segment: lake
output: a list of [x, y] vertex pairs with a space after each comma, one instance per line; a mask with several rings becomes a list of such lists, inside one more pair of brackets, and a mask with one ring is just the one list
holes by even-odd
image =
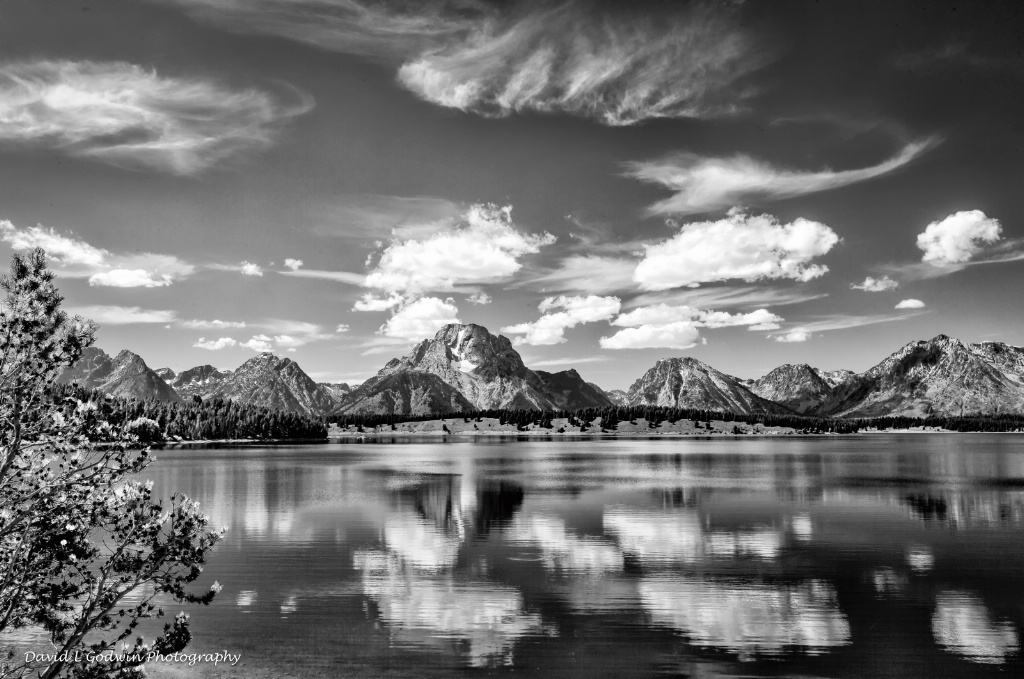
[[227, 534], [213, 555], [201, 582], [219, 581], [225, 588], [209, 608], [189, 607], [196, 639], [188, 650], [242, 653], [239, 666], [153, 667], [155, 675], [314, 677], [501, 675], [568, 677], [959, 677], [1024, 676], [1024, 436], [913, 434], [819, 438], [683, 440], [487, 440], [471, 442], [422, 441], [161, 450], [146, 475], [160, 491], [180, 490], [192, 496]]

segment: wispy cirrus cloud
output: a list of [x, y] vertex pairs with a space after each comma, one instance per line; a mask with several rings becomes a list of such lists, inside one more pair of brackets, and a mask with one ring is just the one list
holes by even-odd
[[315, 204], [308, 207], [308, 218], [314, 225], [313, 230], [320, 235], [350, 238], [412, 238], [433, 233], [456, 220], [465, 213], [467, 206], [447, 199], [429, 196], [401, 196], [370, 194], [348, 194], [328, 202]]
[[451, 41], [462, 39], [493, 14], [486, 4], [472, 0], [424, 0], [411, 2], [404, 0], [156, 0], [165, 4], [177, 5], [199, 19], [213, 22], [232, 32], [276, 35], [327, 50], [380, 59], [394, 60], [439, 48]]
[[235, 89], [204, 79], [165, 76], [126, 62], [43, 61], [0, 64], [0, 145], [41, 145], [61, 150], [69, 156], [91, 158], [119, 166], [153, 169], [179, 175], [193, 175], [245, 150], [269, 146], [280, 124], [311, 109], [312, 98], [292, 90], [288, 100], [258, 89]]
[[673, 195], [655, 203], [648, 208], [649, 214], [690, 214], [711, 211], [745, 203], [750, 200], [774, 200], [834, 189], [888, 174], [906, 165], [938, 142], [937, 137], [907, 144], [896, 156], [876, 165], [852, 170], [832, 170], [806, 171], [785, 169], [746, 155], [737, 155], [729, 158], [700, 156], [690, 153], [673, 154], [657, 160], [626, 163], [626, 175], [644, 182], [660, 185], [672, 191]]
[[553, 268], [515, 283], [509, 287], [538, 289], [544, 292], [579, 292], [591, 294], [605, 294], [635, 289], [633, 275], [639, 259], [612, 255], [588, 254], [574, 254], [565, 257]]
[[827, 293], [809, 291], [792, 287], [736, 286], [712, 287], [689, 290], [674, 290], [645, 293], [632, 298], [623, 306], [630, 308], [667, 303], [700, 308], [721, 308], [779, 306], [793, 305], [827, 297]]
[[118, 254], [103, 248], [96, 247], [73, 235], [60, 233], [53, 228], [40, 225], [29, 227], [18, 227], [8, 220], [0, 220], [0, 241], [6, 242], [13, 250], [24, 251], [39, 247], [44, 249], [58, 275], [70, 278], [87, 278], [92, 286], [129, 288], [134, 287], [163, 287], [193, 274], [196, 267], [174, 256], [150, 253]]
[[719, 116], [735, 112], [752, 89], [737, 86], [737, 81], [767, 63], [769, 54], [755, 45], [753, 38], [722, 6], [694, 5], [668, 12], [620, 12], [575, 2], [543, 3], [510, 20], [487, 22], [458, 42], [406, 62], [399, 70], [398, 81], [422, 98], [439, 105], [488, 116], [502, 116], [521, 111], [562, 112], [591, 118], [608, 125], [628, 125], [655, 118], [695, 118]]
[[611, 125], [627, 125], [654, 118], [703, 117], [729, 114], [741, 108], [754, 89], [742, 79], [771, 61], [772, 53], [744, 27], [736, 8], [708, 2], [663, 7], [640, 13], [611, 4], [595, 4], [571, 0], [493, 4], [476, 0], [426, 0], [422, 2], [346, 0], [164, 0], [180, 6], [201, 19], [214, 21], [230, 30], [280, 35], [325, 49], [399, 62], [397, 81], [423, 99], [435, 104], [487, 116], [502, 116], [521, 111], [559, 112], [583, 116]]
[[84, 305], [80, 306], [71, 306], [66, 309], [68, 313], [81, 316], [94, 321], [101, 326], [106, 325], [161, 324], [174, 322], [176, 314], [171, 310], [160, 310], [146, 309], [135, 306], [103, 305]]
[[781, 332], [769, 335], [775, 342], [802, 342], [810, 340], [817, 333], [832, 331], [906, 320], [926, 312], [918, 312], [899, 315], [855, 315], [835, 314], [817, 317], [813, 320], [785, 329]]

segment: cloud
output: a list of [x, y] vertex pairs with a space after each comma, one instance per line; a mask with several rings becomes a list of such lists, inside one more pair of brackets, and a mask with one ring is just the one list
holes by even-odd
[[621, 330], [609, 337], [601, 337], [599, 341], [601, 348], [614, 350], [625, 349], [658, 348], [687, 349], [695, 346], [700, 336], [698, 324], [692, 321], [678, 321], [670, 323], [653, 325], [646, 324]]
[[252, 276], [263, 276], [263, 272], [258, 265], [244, 260], [239, 266], [239, 270], [243, 275]]
[[634, 272], [634, 279], [642, 289], [655, 291], [681, 287], [697, 287], [702, 283], [738, 279], [750, 282], [766, 279], [790, 279], [805, 282], [821, 276], [829, 270], [825, 265], [811, 264], [813, 259], [829, 252], [840, 240], [834, 231], [825, 224], [801, 218], [783, 225], [771, 215], [754, 216], [732, 209], [724, 219], [685, 224], [675, 236], [658, 244], [645, 246], [646, 253]]
[[297, 270], [303, 266], [303, 261], [298, 259], [287, 258], [283, 261], [285, 266], [293, 271]]
[[528, 287], [545, 291], [561, 291], [582, 292], [592, 294], [605, 294], [634, 288], [633, 274], [637, 265], [637, 259], [613, 256], [586, 254], [564, 257], [555, 269], [528, 279], [510, 287]]
[[988, 217], [979, 209], [954, 213], [942, 220], [930, 223], [917, 238], [917, 247], [924, 252], [922, 261], [937, 267], [966, 263], [982, 250], [984, 245], [994, 243], [1001, 238], [1001, 226], [998, 220]]
[[779, 328], [778, 323], [783, 322], [783, 318], [774, 314], [763, 308], [746, 314], [732, 314], [722, 311], [702, 310], [686, 306], [674, 306], [666, 304], [659, 304], [646, 307], [641, 307], [620, 315], [611, 322], [612, 325], [624, 327], [637, 327], [643, 325], [661, 325], [684, 321], [694, 321], [698, 327], [717, 328], [743, 326], [747, 326], [754, 330], [771, 330]]
[[380, 297], [372, 293], [367, 293], [354, 303], [353, 308], [354, 311], [373, 312], [385, 311], [400, 306], [403, 302], [408, 301], [402, 296], [397, 294], [393, 294], [387, 297]]
[[279, 271], [279, 275], [301, 278], [308, 278], [328, 280], [356, 285], [363, 285], [367, 275], [351, 272], [322, 270], [310, 269], [297, 269], [288, 271]]
[[102, 286], [128, 288], [135, 287], [161, 287], [170, 285], [173, 281], [168, 274], [157, 278], [150, 273], [142, 269], [114, 269], [95, 274], [89, 278], [89, 284], [95, 286]]
[[101, 325], [119, 325], [165, 323], [174, 322], [176, 312], [168, 310], [157, 310], [145, 309], [135, 306], [130, 307], [111, 305], [85, 305], [68, 307], [66, 311], [71, 314], [79, 315], [92, 320]]
[[266, 335], [260, 334], [252, 337], [246, 342], [239, 343], [238, 346], [250, 349], [255, 352], [260, 353], [272, 351], [272, 338]]
[[215, 340], [206, 340], [205, 338], [201, 338], [191, 346], [198, 348], [206, 350], [215, 351], [237, 346], [238, 342], [231, 338], [223, 337]]
[[570, 2], [538, 9], [509, 22], [483, 24], [463, 41], [407, 61], [399, 70], [398, 81], [426, 101], [494, 118], [525, 111], [570, 113], [611, 125], [628, 125], [655, 118], [703, 118], [735, 113], [748, 90], [736, 83], [769, 60], [729, 13], [698, 6], [670, 13], [605, 11], [598, 6]]
[[529, 365], [535, 368], [540, 367], [556, 366], [561, 365], [569, 365], [573, 366], [586, 363], [606, 362], [612, 360], [607, 356], [590, 356], [588, 357], [566, 357], [554, 359], [548, 359], [537, 361], [529, 361]]
[[777, 342], [784, 343], [798, 343], [808, 341], [811, 337], [811, 332], [806, 330], [792, 330], [783, 334], [773, 336], [772, 339]]
[[612, 321], [612, 325], [628, 328], [608, 337], [602, 337], [599, 343], [604, 349], [627, 349], [661, 347], [665, 348], [684, 349], [694, 346], [700, 337], [699, 328], [718, 328], [746, 326], [750, 330], [759, 331], [776, 330], [785, 319], [762, 308], [745, 314], [732, 314], [723, 311], [703, 310], [687, 306], [674, 306], [666, 303], [637, 308], [620, 315]]
[[192, 319], [179, 322], [181, 326], [190, 329], [226, 329], [245, 328], [247, 323], [243, 322], [222, 321], [218, 319], [211, 320]]
[[610, 125], [627, 125], [654, 118], [707, 117], [734, 113], [755, 90], [741, 80], [773, 59], [771, 53], [742, 26], [742, 19], [722, 5], [694, 4], [662, 11], [624, 12], [614, 5], [575, 2], [489, 3], [473, 0], [426, 0], [416, 3], [355, 0], [167, 0], [184, 7], [196, 17], [215, 22], [231, 31], [275, 34], [325, 49], [399, 62], [397, 81], [427, 102], [490, 117], [506, 116], [514, 112], [558, 112], [582, 116]]
[[896, 290], [900, 284], [887, 275], [879, 279], [867, 276], [863, 282], [859, 284], [851, 284], [849, 288], [861, 290], [868, 292], [876, 292]]
[[434, 297], [422, 297], [400, 307], [390, 319], [380, 328], [379, 333], [387, 337], [411, 340], [431, 339], [445, 324], [460, 323], [457, 315], [459, 311], [451, 298], [444, 300]]
[[491, 296], [482, 291], [478, 291], [467, 297], [467, 301], [473, 304], [480, 305], [486, 305], [492, 302]]
[[122, 62], [35, 61], [0, 65], [0, 144], [43, 145], [77, 157], [92, 158], [119, 166], [154, 169], [180, 175], [195, 174], [244, 150], [269, 146], [279, 124], [312, 108], [312, 98], [293, 91], [290, 104], [271, 94], [257, 89], [231, 89], [207, 79], [165, 77], [136, 65]]
[[349, 324], [340, 323], [336, 326], [335, 333], [340, 334], [349, 332], [350, 328]]
[[453, 291], [459, 285], [503, 281], [521, 269], [520, 258], [554, 242], [555, 238], [549, 234], [535, 235], [519, 231], [511, 220], [511, 206], [473, 205], [463, 219], [421, 239], [393, 240], [382, 250], [377, 266], [366, 276], [364, 285], [390, 293], [406, 295], [418, 295], [431, 291]]
[[232, 32], [276, 35], [327, 50], [379, 59], [400, 58], [439, 48], [448, 42], [464, 35], [489, 16], [486, 5], [468, 0], [405, 2], [373, 2], [365, 0], [193, 0], [164, 0], [169, 4], [180, 6], [197, 18], [215, 23]]
[[364, 194], [344, 195], [335, 201], [309, 206], [309, 221], [314, 223], [314, 231], [320, 235], [362, 239], [391, 237], [398, 238], [415, 238], [429, 236], [457, 220], [466, 210], [466, 206], [446, 199], [426, 196], [399, 196]]
[[914, 309], [926, 307], [925, 303], [920, 300], [914, 299], [907, 299], [901, 301], [895, 305], [894, 309]]
[[196, 267], [173, 256], [150, 253], [128, 254], [117, 254], [105, 249], [95, 247], [73, 236], [59, 233], [53, 228], [40, 225], [22, 228], [16, 226], [8, 220], [0, 220], [0, 239], [17, 251], [24, 251], [39, 247], [43, 248], [59, 276], [71, 278], [88, 278], [90, 285], [116, 287], [161, 287], [169, 285], [174, 281], [191, 275]]
[[902, 321], [921, 314], [922, 312], [899, 315], [863, 315], [865, 316], [837, 314], [819, 317], [815, 320], [801, 324], [782, 333], [770, 335], [772, 339], [778, 342], [801, 342], [809, 340], [814, 333], [861, 327], [875, 324]]
[[691, 153], [677, 153], [659, 160], [628, 163], [626, 175], [645, 182], [658, 184], [674, 192], [672, 196], [657, 202], [648, 208], [650, 214], [688, 214], [705, 212], [744, 203], [752, 199], [767, 200], [791, 197], [833, 189], [887, 174], [905, 165], [938, 142], [934, 138], [906, 145], [898, 155], [877, 165], [861, 169], [840, 171], [825, 170], [814, 172], [782, 169], [742, 154], [729, 158], [701, 157]]
[[670, 303], [700, 308], [718, 308], [780, 306], [798, 304], [826, 297], [828, 293], [813, 293], [794, 287], [729, 286], [644, 293], [633, 298], [624, 306], [631, 308], [666, 303]]
[[620, 311], [621, 303], [617, 297], [581, 296], [566, 296], [544, 298], [538, 307], [543, 314], [537, 321], [503, 327], [500, 331], [512, 334], [522, 334], [524, 337], [516, 337], [513, 342], [516, 345], [552, 345], [566, 342], [564, 331], [577, 325], [610, 319]]

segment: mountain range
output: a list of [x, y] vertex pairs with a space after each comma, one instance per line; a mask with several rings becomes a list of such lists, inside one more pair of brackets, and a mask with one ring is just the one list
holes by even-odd
[[941, 334], [931, 340], [911, 342], [866, 371], [820, 370], [805, 364], [780, 366], [759, 379], [741, 379], [722, 372], [692, 357], [675, 357], [659, 360], [626, 390], [605, 391], [572, 369], [552, 373], [528, 368], [509, 340], [476, 324], [450, 324], [416, 345], [407, 355], [391, 360], [361, 385], [316, 383], [294, 361], [267, 353], [259, 354], [232, 371], [202, 365], [177, 373], [167, 367], [152, 371], [141, 357], [125, 349], [112, 358], [98, 348], [88, 348], [79, 361], [61, 376], [62, 383], [74, 382], [120, 396], [176, 402], [195, 397], [233, 399], [267, 407], [311, 415], [380, 414], [436, 414], [501, 408], [563, 410], [620, 406], [662, 406], [727, 411], [743, 414], [798, 414], [835, 417], [907, 416], [1024, 413], [1024, 349], [997, 342], [967, 343]]

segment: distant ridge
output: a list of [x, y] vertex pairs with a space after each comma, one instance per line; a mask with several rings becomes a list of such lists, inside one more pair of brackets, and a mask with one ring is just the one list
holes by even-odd
[[661, 406], [751, 414], [800, 414], [821, 417], [862, 418], [889, 416], [940, 416], [1024, 414], [1024, 349], [999, 342], [968, 343], [944, 335], [909, 343], [860, 375], [848, 370], [821, 370], [805, 364], [786, 364], [755, 380], [740, 380], [689, 356], [660, 359], [625, 391], [600, 389], [572, 368], [554, 373], [529, 369], [508, 339], [475, 324], [449, 324], [404, 356], [387, 362], [372, 378], [357, 386], [314, 382], [294, 361], [265, 353], [245, 361], [236, 371], [220, 371], [207, 364], [177, 373], [168, 368], [152, 371], [138, 355], [126, 350], [112, 358], [97, 347], [88, 348], [76, 364], [64, 372], [59, 380], [123, 397], [174, 402], [194, 397], [232, 399], [256, 405], [315, 416], [352, 413], [422, 415], [493, 409], [572, 410], [613, 406]]
[[127, 350], [122, 350], [113, 359], [99, 348], [87, 347], [77, 362], [62, 373], [58, 382], [69, 384], [74, 382], [87, 389], [96, 389], [114, 396], [144, 400], [150, 398], [168, 402], [180, 402], [181, 398], [156, 372], [149, 368], [141, 357]]

